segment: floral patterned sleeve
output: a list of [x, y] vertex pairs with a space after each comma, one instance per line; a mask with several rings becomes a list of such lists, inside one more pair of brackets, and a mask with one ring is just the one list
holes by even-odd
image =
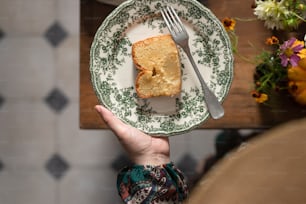
[[180, 203], [187, 197], [188, 193], [187, 185], [184, 176], [180, 170], [171, 163], [157, 166], [144, 165], [146, 166], [136, 165], [122, 169], [118, 175], [117, 182], [117, 186], [119, 194], [124, 202], [124, 203], [143, 204], [149, 204], [154, 203], [158, 204], [165, 203], [170, 204], [174, 204]]

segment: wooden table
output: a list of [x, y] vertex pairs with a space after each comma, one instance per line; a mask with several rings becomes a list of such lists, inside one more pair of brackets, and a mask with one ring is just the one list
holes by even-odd
[[[255, 66], [239, 57], [235, 55], [234, 74], [234, 79], [230, 91], [223, 104], [225, 109], [225, 116], [218, 120], [208, 119], [200, 128], [214, 129], [233, 128], [269, 128], [281, 123], [306, 116], [306, 108], [298, 105], [294, 102], [285, 97], [279, 99], [278, 103], [272, 107], [267, 107], [258, 105], [251, 96], [250, 92], [253, 90], [253, 74]], [[116, 7], [96, 2], [93, 0], [81, 0], [81, 22], [80, 49], [80, 128], [85, 129], [91, 129], [108, 128], [95, 112], [94, 107], [98, 102], [97, 98], [93, 90], [90, 79], [89, 64], [89, 53], [92, 40], [96, 31], [106, 16]], [[258, 53], [258, 49], [250, 46], [250, 42], [256, 47], [260, 49], [264, 46], [265, 39], [271, 35], [269, 30], [265, 29], [262, 22], [254, 20], [249, 22], [243, 21], [238, 21], [236, 25], [236, 32], [239, 37], [239, 52], [245, 57], [251, 59]], [[222, 0], [218, 1], [212, 0], [206, 0], [205, 4], [220, 20], [226, 17], [253, 18], [255, 17], [251, 8], [253, 0], [230, 0], [232, 1]]]

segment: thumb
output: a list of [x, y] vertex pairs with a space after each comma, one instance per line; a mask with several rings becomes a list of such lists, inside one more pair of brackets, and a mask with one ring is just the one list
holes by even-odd
[[113, 114], [113, 113], [106, 108], [100, 105], [96, 105], [95, 108], [95, 109], [99, 114], [102, 119], [103, 119], [110, 128], [117, 136], [120, 139], [124, 139], [126, 131], [127, 133], [129, 128], [129, 127], [116, 117]]

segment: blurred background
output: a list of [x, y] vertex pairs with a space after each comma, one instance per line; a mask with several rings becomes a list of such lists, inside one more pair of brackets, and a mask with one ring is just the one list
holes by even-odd
[[[109, 130], [79, 130], [79, 66], [80, 4], [87, 1], [67, 0], [1, 0], [0, 15], [0, 161], [0, 204], [94, 204], [121, 203], [116, 188], [116, 178], [118, 170], [129, 162], [114, 135]], [[225, 133], [223, 130], [196, 130], [189, 133], [171, 138], [171, 160], [184, 171], [191, 181], [196, 177], [198, 169], [203, 167], [203, 161], [215, 154], [217, 137]], [[239, 134], [248, 135], [252, 130], [239, 130]]]

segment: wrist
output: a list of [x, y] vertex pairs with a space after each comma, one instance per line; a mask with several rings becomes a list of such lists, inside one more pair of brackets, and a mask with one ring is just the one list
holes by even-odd
[[170, 158], [169, 155], [159, 154], [154, 154], [150, 155], [140, 156], [132, 157], [132, 161], [137, 165], [151, 165], [156, 166], [169, 163], [170, 162]]

